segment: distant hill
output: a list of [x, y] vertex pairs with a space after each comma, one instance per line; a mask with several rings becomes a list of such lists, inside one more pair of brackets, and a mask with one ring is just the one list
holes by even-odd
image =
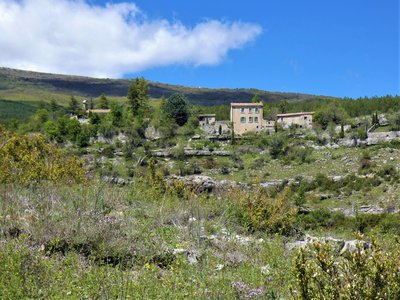
[[[125, 97], [131, 80], [127, 79], [102, 79], [79, 76], [63, 75], [26, 71], [0, 67], [0, 99], [6, 100], [35, 101], [55, 99], [56, 100], [60, 99], [59, 103], [65, 103], [66, 99], [71, 95], [83, 97], [97, 97], [103, 93], [110, 97]], [[220, 88], [216, 89], [200, 88], [172, 85], [154, 82], [149, 81], [149, 93], [152, 98], [168, 97], [174, 93], [183, 93], [192, 104], [213, 105], [228, 104], [231, 102], [250, 102], [253, 96], [257, 93], [262, 101], [271, 102], [286, 100], [289, 101], [310, 100], [314, 98], [313, 95], [294, 93], [271, 92], [254, 89], [234, 89]]]

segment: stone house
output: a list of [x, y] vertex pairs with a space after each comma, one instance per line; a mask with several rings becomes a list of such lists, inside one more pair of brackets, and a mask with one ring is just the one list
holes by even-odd
[[277, 114], [275, 115], [277, 123], [282, 125], [283, 128], [286, 128], [290, 126], [297, 126], [301, 128], [311, 128], [313, 124], [313, 116], [314, 112], [299, 112], [297, 113], [293, 113]]
[[231, 103], [230, 118], [232, 125], [233, 123], [234, 132], [239, 135], [249, 132], [258, 132], [264, 130], [268, 130], [273, 129], [274, 125], [274, 121], [268, 121], [263, 119], [263, 103], [261, 102], [259, 103]]
[[201, 126], [210, 125], [214, 125], [216, 121], [216, 115], [214, 114], [200, 114], [199, 116], [198, 114], [199, 124]]

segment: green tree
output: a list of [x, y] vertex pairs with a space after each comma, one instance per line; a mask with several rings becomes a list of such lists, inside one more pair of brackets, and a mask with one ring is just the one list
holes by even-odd
[[273, 136], [270, 142], [270, 153], [271, 157], [275, 159], [286, 154], [287, 150], [286, 143], [285, 139], [282, 136], [276, 135], [274, 136]]
[[231, 132], [230, 141], [231, 145], [234, 145], [236, 143], [235, 138], [234, 128], [234, 124], [232, 121], [231, 124], [230, 128]]
[[44, 126], [44, 131], [47, 138], [52, 139], [50, 140], [62, 141], [62, 140], [59, 128], [57, 125], [58, 124], [54, 121], [50, 120], [46, 122], [45, 121], [43, 128]]
[[32, 131], [41, 131], [44, 123], [48, 121], [50, 117], [48, 110], [44, 109], [38, 109], [35, 113], [31, 118], [29, 124], [29, 130]]
[[116, 103], [112, 103], [110, 109], [111, 107], [111, 112], [112, 124], [117, 127], [122, 127], [123, 125], [123, 111], [122, 106]]
[[313, 116], [314, 121], [318, 122], [324, 130], [325, 130], [330, 122], [337, 124], [339, 124], [344, 123], [348, 116], [347, 112], [343, 109], [339, 102], [331, 102], [330, 104], [319, 110], [315, 113], [314, 118]]
[[344, 125], [345, 124], [341, 123], [341, 127], [340, 131], [339, 138], [344, 138], [345, 134], [344, 129]]
[[70, 118], [66, 115], [64, 115], [57, 119], [57, 125], [61, 136], [66, 136], [68, 132], [67, 130], [67, 126], [70, 120]]
[[149, 97], [148, 92], [148, 85], [145, 79], [143, 78], [136, 78], [130, 85], [128, 91], [127, 97], [129, 101], [130, 108], [133, 115], [133, 116], [137, 116], [147, 110], [148, 108]]
[[81, 131], [81, 126], [78, 120], [74, 119], [70, 119], [66, 126], [66, 129], [69, 140], [75, 142], [77, 138]]
[[50, 109], [52, 113], [56, 112], [58, 110], [58, 106], [55, 100], [53, 99], [51, 99], [50, 102]]
[[42, 124], [46, 122], [49, 118], [49, 114], [48, 110], [44, 109], [38, 109], [35, 114], [34, 117], [34, 118], [38, 123]]
[[68, 106], [70, 112], [75, 115], [79, 114], [80, 110], [80, 106], [78, 100], [73, 96], [71, 96], [69, 104], [69, 108]]
[[267, 119], [271, 119], [273, 114], [271, 110], [271, 108], [267, 103], [263, 103], [263, 118]]
[[252, 98], [252, 103], [260, 103], [261, 101], [261, 100], [258, 94], [255, 94]]
[[171, 119], [175, 120], [176, 124], [180, 125], [178, 126], [183, 126], [187, 121], [190, 115], [188, 107], [188, 104], [185, 97], [181, 94], [174, 94], [168, 98], [162, 108], [166, 116]]
[[396, 113], [394, 114], [393, 114], [389, 120], [390, 120], [391, 126], [391, 130], [397, 131], [400, 130], [400, 113]]
[[287, 113], [288, 108], [289, 104], [285, 99], [283, 102], [282, 100], [279, 104], [279, 112], [282, 113]]
[[89, 109], [94, 109], [94, 103], [93, 98], [91, 98], [87, 101], [89, 101], [88, 106]]
[[108, 99], [107, 98], [104, 93], [102, 93], [99, 99], [99, 108], [102, 109], [108, 109], [109, 107]]
[[99, 115], [97, 113], [89, 112], [89, 120], [90, 124], [95, 125], [101, 124], [100, 123], [101, 121]]
[[89, 145], [90, 139], [90, 138], [95, 136], [96, 135], [96, 131], [93, 125], [87, 125], [85, 124], [81, 126], [81, 129], [79, 133], [76, 137], [76, 145], [79, 147], [86, 147]]

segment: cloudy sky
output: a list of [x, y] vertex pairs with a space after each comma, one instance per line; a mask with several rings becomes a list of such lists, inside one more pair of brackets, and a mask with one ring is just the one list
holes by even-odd
[[261, 0], [239, 1], [224, 0], [214, 1], [161, 0], [113, 1], [91, 0], [0, 0], [0, 66], [47, 72], [116, 78], [143, 76], [147, 79], [166, 83], [206, 87], [251, 87], [274, 91], [284, 91], [354, 97], [393, 94], [399, 94], [399, 9], [397, 0], [339, 0], [331, 1], [309, 0], [289, 0], [271, 1]]

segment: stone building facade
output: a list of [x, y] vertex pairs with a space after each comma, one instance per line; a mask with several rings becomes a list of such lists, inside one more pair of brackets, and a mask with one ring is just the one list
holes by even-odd
[[231, 103], [230, 118], [233, 127], [236, 134], [240, 135], [244, 134], [248, 132], [258, 132], [264, 130], [268, 130], [274, 127], [274, 121], [268, 121], [263, 119], [263, 103], [262, 102], [258, 103]]
[[297, 126], [301, 128], [311, 128], [313, 124], [313, 116], [314, 112], [299, 112], [297, 113], [293, 113], [277, 114], [275, 115], [277, 123], [282, 125], [283, 128], [286, 128], [290, 126]]

